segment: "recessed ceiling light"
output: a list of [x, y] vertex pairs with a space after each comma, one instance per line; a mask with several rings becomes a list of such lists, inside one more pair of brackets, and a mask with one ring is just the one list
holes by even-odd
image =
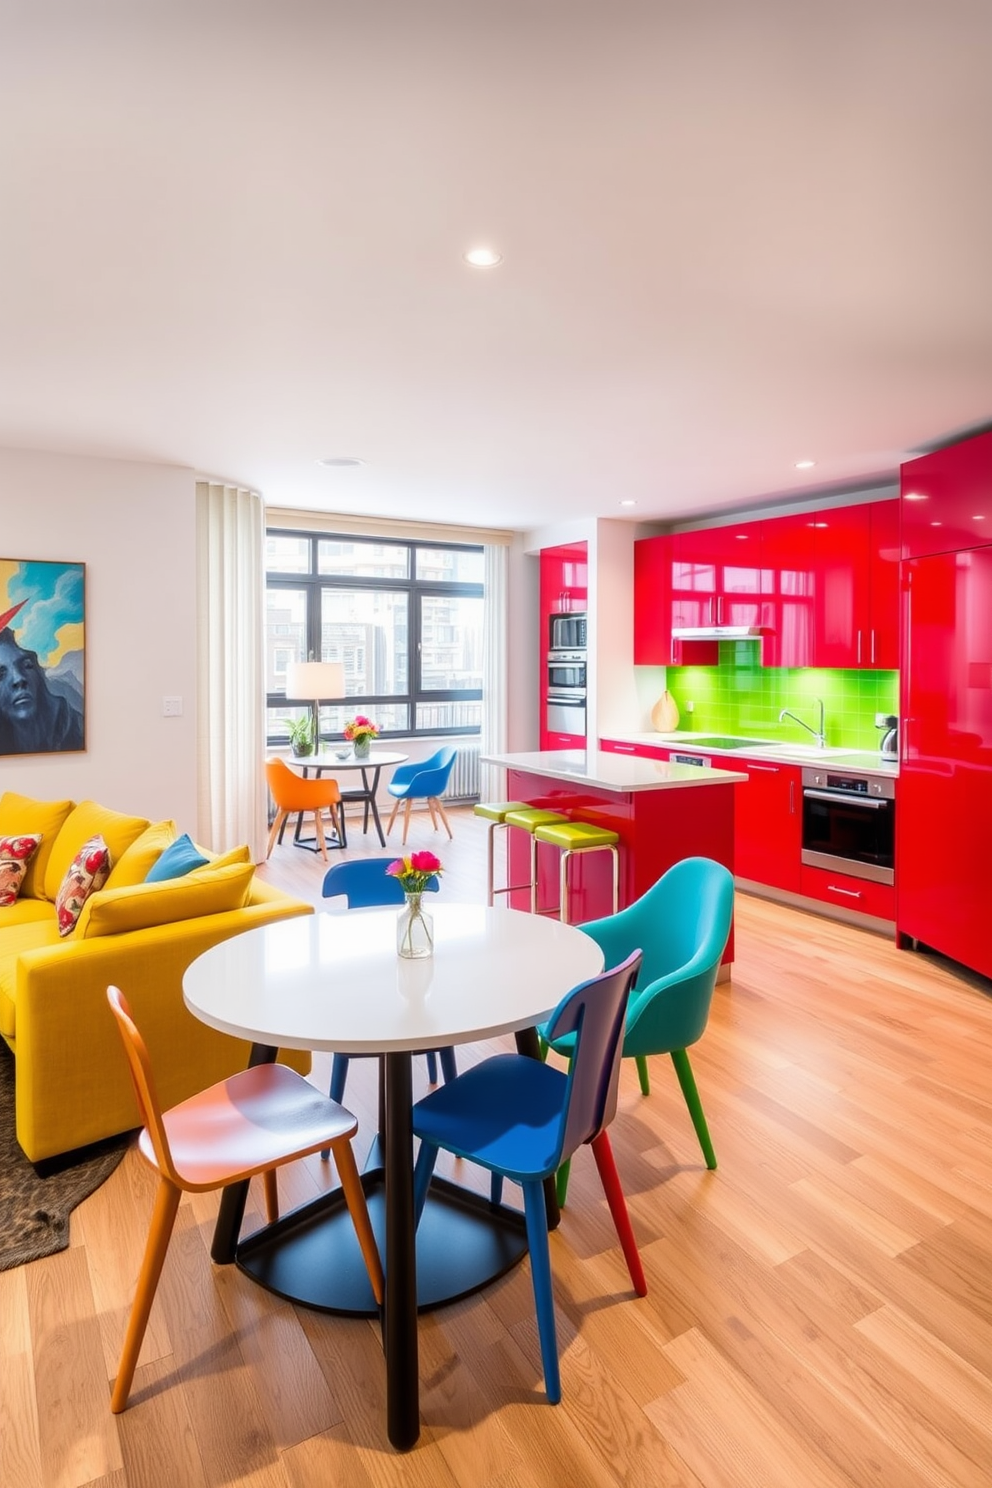
[[637, 504], [635, 500], [631, 499], [624, 499], [619, 501], [619, 505], [622, 507], [633, 507]]
[[364, 465], [365, 461], [359, 458], [353, 457], [329, 457], [320, 459], [317, 463], [323, 467], [328, 468], [349, 468], [358, 467]]
[[906, 493], [904, 499], [908, 501], [924, 501], [928, 499], [927, 495], [923, 493], [909, 492], [911, 493]]
[[816, 461], [809, 459], [804, 459], [795, 462], [795, 468], [798, 470], [802, 470], [814, 468]]
[[472, 266], [482, 268], [494, 267], [502, 262], [502, 255], [488, 247], [480, 246], [467, 251], [463, 256], [464, 261]]

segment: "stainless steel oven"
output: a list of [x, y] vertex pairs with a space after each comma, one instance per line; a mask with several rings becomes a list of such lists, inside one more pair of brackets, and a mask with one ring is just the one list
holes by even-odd
[[576, 689], [563, 692], [553, 692], [549, 690], [547, 698], [546, 725], [549, 732], [567, 734], [582, 737], [586, 737], [586, 698], [585, 691]]
[[584, 698], [586, 690], [586, 655], [584, 651], [555, 650], [548, 653], [547, 666], [548, 692], [581, 692]]
[[807, 768], [803, 770], [802, 863], [885, 884], [894, 883], [895, 780], [846, 771]]

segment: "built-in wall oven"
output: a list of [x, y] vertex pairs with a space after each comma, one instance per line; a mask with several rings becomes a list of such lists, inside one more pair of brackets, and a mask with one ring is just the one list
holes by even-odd
[[585, 650], [587, 646], [587, 615], [582, 611], [572, 613], [554, 613], [549, 616], [548, 646], [552, 650]]
[[802, 863], [885, 884], [894, 883], [895, 783], [893, 779], [875, 777], [847, 771], [806, 768], [803, 772]]
[[586, 737], [586, 652], [581, 650], [554, 649], [547, 654], [547, 699], [546, 726], [548, 731]]

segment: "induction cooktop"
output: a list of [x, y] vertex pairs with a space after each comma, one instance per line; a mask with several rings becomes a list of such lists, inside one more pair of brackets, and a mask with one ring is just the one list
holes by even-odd
[[674, 750], [693, 750], [699, 748], [717, 749], [726, 751], [747, 750], [756, 747], [764, 748], [777, 747], [776, 742], [757, 739], [719, 736], [695, 736], [690, 739], [682, 739], [671, 745]]

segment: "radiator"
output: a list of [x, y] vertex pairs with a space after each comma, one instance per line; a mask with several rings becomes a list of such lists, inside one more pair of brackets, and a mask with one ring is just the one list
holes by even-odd
[[457, 753], [447, 786], [441, 797], [445, 800], [456, 800], [477, 799], [480, 791], [480, 750], [477, 741], [458, 743]]

